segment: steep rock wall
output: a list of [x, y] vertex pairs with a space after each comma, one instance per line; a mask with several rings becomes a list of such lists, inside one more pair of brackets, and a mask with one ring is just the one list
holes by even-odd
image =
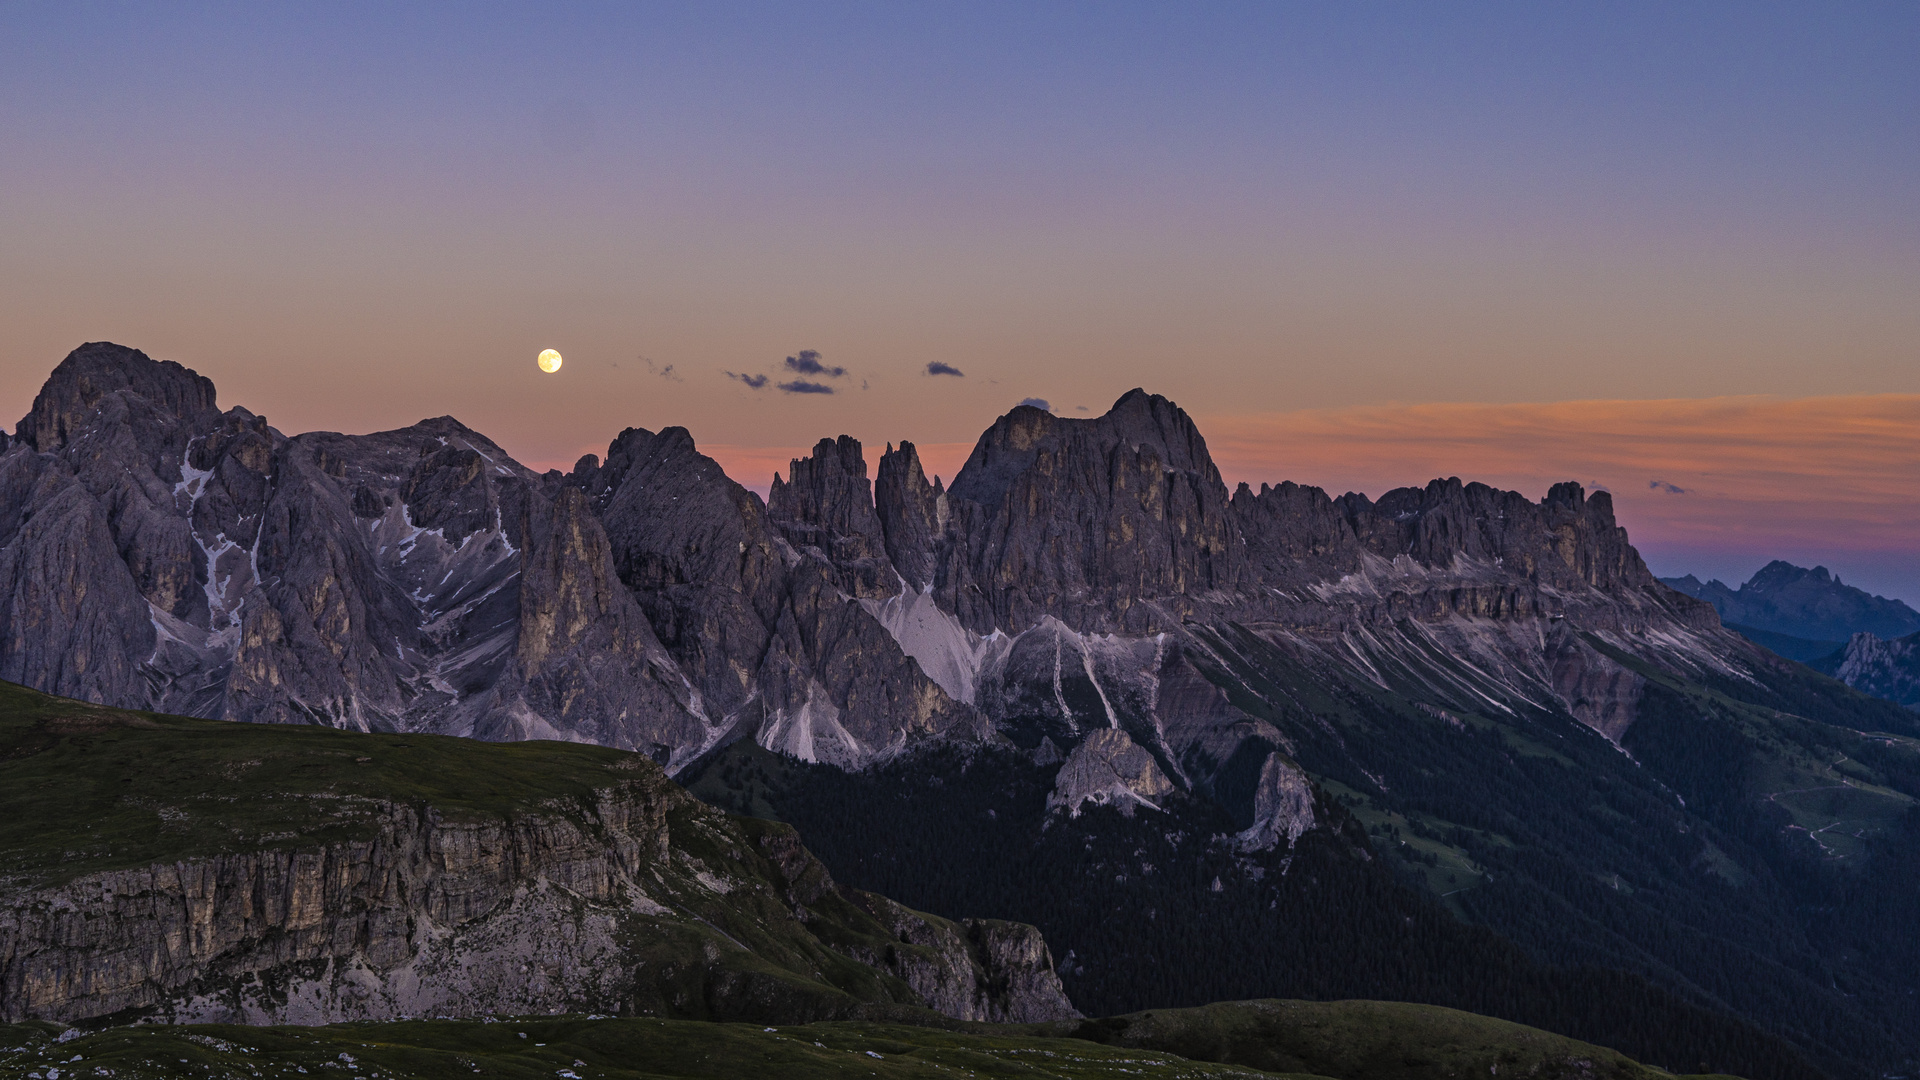
[[[600, 790], [594, 801], [481, 820], [448, 820], [432, 809], [378, 802], [342, 807], [370, 836], [328, 844], [259, 850], [86, 874], [56, 885], [0, 894], [0, 1018], [75, 1021], [106, 1016], [270, 1023], [561, 1011], [787, 1020], [857, 1015], [868, 1006], [926, 1006], [960, 1019], [1027, 1021], [1072, 1016], [1044, 945], [1032, 927], [991, 921], [950, 923], [835, 884], [788, 828], [760, 822], [745, 831], [692, 801], [652, 768], [637, 764], [637, 778]], [[863, 964], [864, 976], [831, 969]]]

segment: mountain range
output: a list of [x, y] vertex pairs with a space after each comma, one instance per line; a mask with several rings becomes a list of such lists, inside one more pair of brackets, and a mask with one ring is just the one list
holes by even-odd
[[1822, 567], [1808, 569], [1775, 559], [1735, 591], [1716, 579], [1703, 584], [1693, 576], [1660, 579], [1675, 589], [1713, 604], [1728, 627], [1778, 654], [1804, 662], [1864, 692], [1920, 710], [1920, 613], [1898, 600], [1876, 596], [1846, 584]]
[[1774, 559], [1735, 590], [1717, 579], [1703, 583], [1693, 575], [1660, 579], [1665, 585], [1712, 604], [1725, 623], [1794, 659], [1806, 661], [1838, 651], [1854, 634], [1865, 632], [1887, 640], [1920, 632], [1920, 614], [1902, 601], [1873, 595], [1843, 582], [1821, 565], [1810, 569]]
[[1914, 1062], [1919, 1041], [1920, 718], [1755, 646], [1704, 602], [1655, 580], [1615, 520], [1609, 495], [1561, 483], [1539, 500], [1452, 478], [1369, 498], [1296, 485], [1226, 488], [1195, 423], [1169, 400], [1135, 389], [1099, 418], [1070, 419], [1022, 405], [993, 422], [949, 487], [928, 480], [910, 441], [887, 446], [872, 474], [856, 439], [824, 439], [761, 499], [735, 482], [680, 429], [628, 429], [567, 472], [535, 473], [448, 416], [376, 435], [284, 434], [244, 408], [219, 409], [209, 380], [124, 347], [93, 342], [56, 366], [0, 458], [0, 678], [95, 703], [212, 718], [496, 740], [561, 739], [641, 752], [710, 804], [796, 823], [835, 878], [941, 916], [989, 916], [1036, 924], [1057, 952], [1061, 984], [1082, 1012], [1112, 1013], [1250, 997], [1398, 997], [1501, 1015], [1659, 1060], [1702, 1060], [1755, 1076], [1870, 1075]]

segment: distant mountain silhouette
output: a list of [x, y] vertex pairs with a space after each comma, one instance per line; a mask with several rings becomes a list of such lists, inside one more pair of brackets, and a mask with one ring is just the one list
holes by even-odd
[[[1694, 575], [1659, 580], [1678, 591], [1713, 604], [1725, 624], [1742, 631], [1752, 630], [1799, 639], [1810, 644], [1830, 644], [1816, 656], [1836, 651], [1856, 633], [1867, 632], [1882, 638], [1896, 638], [1920, 632], [1920, 613], [1901, 601], [1878, 596], [1844, 583], [1824, 567], [1804, 568], [1777, 559], [1761, 569], [1736, 590], [1715, 579], [1702, 583]], [[1752, 633], [1747, 634], [1759, 643], [1793, 658], [1807, 660], [1815, 656], [1797, 656]]]

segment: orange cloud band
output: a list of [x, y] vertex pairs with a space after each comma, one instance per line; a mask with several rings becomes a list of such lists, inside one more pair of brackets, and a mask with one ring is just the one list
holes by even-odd
[[1203, 419], [1202, 428], [1229, 483], [1293, 481], [1372, 494], [1441, 476], [1457, 476], [1539, 496], [1553, 482], [1570, 479], [1612, 490], [1621, 519], [1637, 543], [1761, 552], [1815, 549], [1883, 553], [1920, 551], [1920, 394], [1790, 399], [1755, 397], [1637, 401], [1577, 401], [1535, 404], [1434, 404], [1366, 407]]
[[[1540, 497], [1551, 484], [1568, 479], [1612, 491], [1620, 520], [1661, 572], [1715, 568], [1714, 556], [1753, 564], [1776, 557], [1814, 561], [1864, 557], [1884, 587], [1914, 595], [1920, 583], [1920, 395], [1863, 395], [1797, 399], [1746, 397], [1636, 401], [1605, 400], [1523, 404], [1419, 404], [1200, 417], [1200, 426], [1228, 484], [1292, 481], [1377, 497], [1386, 490], [1452, 475]], [[738, 480], [764, 494], [772, 475], [811, 447], [703, 446]], [[928, 472], [951, 479], [972, 448], [968, 442], [917, 446]], [[879, 446], [868, 453], [870, 467], [878, 466]]]

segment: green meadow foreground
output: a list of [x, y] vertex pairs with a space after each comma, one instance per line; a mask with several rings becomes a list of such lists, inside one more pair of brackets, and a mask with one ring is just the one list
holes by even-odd
[[638, 1080], [656, 1077], [1061, 1077], [1326, 1077], [1338, 1080], [1421, 1080], [1472, 1076], [1625, 1080], [1670, 1076], [1603, 1049], [1509, 1023], [1435, 1007], [1395, 1003], [1266, 1001], [1237, 1003], [1049, 1025], [950, 1025], [945, 1027], [847, 1022], [773, 1026], [695, 1021], [553, 1018], [488, 1021], [402, 1021], [307, 1028], [218, 1025], [118, 1027], [57, 1042], [57, 1026], [34, 1024], [0, 1028], [0, 1075], [43, 1080], [163, 1077], [265, 1078], [319, 1076], [433, 1080], [472, 1077]]

